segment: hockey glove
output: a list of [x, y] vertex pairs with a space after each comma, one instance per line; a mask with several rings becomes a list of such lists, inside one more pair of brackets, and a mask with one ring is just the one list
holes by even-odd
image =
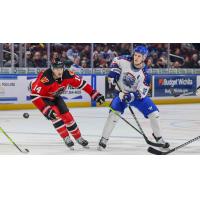
[[56, 112], [49, 106], [48, 106], [44, 108], [42, 112], [45, 117], [49, 120], [53, 120], [57, 119]]
[[121, 70], [117, 68], [115, 69], [113, 69], [109, 72], [108, 77], [108, 82], [113, 85], [115, 85], [115, 82], [119, 80], [121, 72]]
[[128, 93], [120, 92], [119, 95], [120, 100], [124, 102], [129, 103], [133, 101], [134, 101], [135, 97], [133, 93]]
[[105, 102], [105, 97], [101, 94], [95, 90], [93, 90], [91, 94], [91, 98], [95, 101], [101, 105], [102, 104]]

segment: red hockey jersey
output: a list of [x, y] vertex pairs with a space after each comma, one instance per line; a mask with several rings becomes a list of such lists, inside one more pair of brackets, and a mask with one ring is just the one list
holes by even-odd
[[64, 70], [62, 78], [55, 80], [53, 77], [52, 70], [50, 69], [46, 69], [48, 70], [41, 71], [38, 75], [37, 79], [31, 82], [30, 86], [31, 96], [30, 94], [33, 104], [37, 107], [42, 111], [47, 105], [46, 104], [43, 100], [43, 98], [52, 99], [52, 100], [56, 97], [61, 95], [67, 88], [68, 85], [72, 86], [72, 87], [84, 90], [87, 93], [93, 98], [99, 93], [94, 90], [93, 90], [92, 86], [89, 84], [79, 76], [77, 75], [73, 72], [68, 70]]

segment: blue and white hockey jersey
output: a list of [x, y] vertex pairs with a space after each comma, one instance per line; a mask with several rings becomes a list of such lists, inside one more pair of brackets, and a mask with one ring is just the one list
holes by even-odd
[[[136, 69], [131, 63], [132, 57], [128, 55], [125, 56], [115, 57], [112, 62], [111, 65], [112, 71], [116, 71], [121, 74], [120, 75], [119, 82], [118, 80], [119, 85], [123, 92], [128, 93], [132, 92], [134, 93], [136, 98], [141, 99], [147, 96], [150, 86], [151, 80], [151, 76], [149, 73], [146, 65], [144, 65], [144, 67], [140, 69]], [[117, 86], [116, 85], [116, 90], [118, 90]]]

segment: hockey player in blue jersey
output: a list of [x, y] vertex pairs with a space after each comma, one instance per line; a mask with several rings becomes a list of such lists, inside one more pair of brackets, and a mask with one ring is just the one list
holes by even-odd
[[[166, 149], [169, 147], [169, 143], [165, 142], [161, 135], [161, 131], [159, 123], [159, 111], [157, 107], [153, 102], [147, 95], [150, 87], [151, 80], [151, 76], [148, 72], [147, 67], [144, 62], [148, 54], [148, 49], [144, 46], [137, 46], [134, 50], [133, 56], [122, 56], [114, 58], [111, 64], [111, 70], [108, 75], [108, 80], [110, 84], [116, 85], [115, 88], [117, 92], [111, 103], [111, 108], [120, 114], [123, 114], [128, 105], [137, 108], [144, 116], [144, 117], [149, 119], [150, 121], [153, 132], [153, 136], [157, 142], [162, 144]], [[105, 149], [110, 136], [119, 118], [114, 112], [110, 111], [108, 118], [104, 126], [101, 139], [100, 138], [98, 150]], [[120, 87], [120, 91], [115, 83], [116, 81]]]

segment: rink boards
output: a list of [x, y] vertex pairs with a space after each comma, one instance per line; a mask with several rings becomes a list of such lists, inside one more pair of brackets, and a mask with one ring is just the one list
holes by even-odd
[[[152, 75], [152, 85], [150, 95], [156, 104], [166, 104], [189, 103], [200, 103], [200, 97], [196, 97], [195, 93], [189, 96], [185, 97], [173, 97], [169, 89], [171, 87], [173, 87], [175, 91], [180, 93], [187, 92], [193, 92], [200, 84], [200, 75], [184, 75]], [[29, 75], [19, 74], [0, 74], [0, 110], [19, 109], [29, 109], [34, 108], [30, 100], [29, 95], [28, 86], [31, 80], [36, 78], [36, 74], [27, 74]], [[83, 107], [96, 106], [95, 102], [91, 101], [89, 95], [79, 89], [74, 89], [69, 87], [62, 96], [70, 108], [71, 107]], [[113, 96], [113, 88], [108, 83], [105, 75], [86, 74], [81, 76], [96, 89], [100, 92], [105, 95], [106, 99], [106, 103], [109, 104]]]

